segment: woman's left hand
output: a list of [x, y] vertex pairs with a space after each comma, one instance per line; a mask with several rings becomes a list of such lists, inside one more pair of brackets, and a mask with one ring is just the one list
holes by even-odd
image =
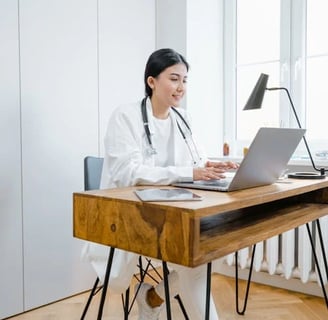
[[224, 170], [237, 169], [239, 168], [239, 164], [238, 163], [230, 162], [232, 161], [221, 162], [207, 161], [205, 165], [205, 167], [210, 167], [219, 168]]

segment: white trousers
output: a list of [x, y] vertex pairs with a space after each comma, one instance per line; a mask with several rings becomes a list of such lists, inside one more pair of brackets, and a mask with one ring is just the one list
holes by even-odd
[[[179, 294], [190, 319], [195, 320], [203, 320], [205, 316], [206, 278], [207, 280], [207, 266], [203, 265], [195, 268], [190, 268], [174, 264], [168, 264], [169, 269], [177, 271], [179, 282]], [[139, 272], [137, 266], [139, 255], [118, 249], [115, 249], [112, 267], [110, 276], [109, 285], [110, 290], [116, 293], [124, 293], [129, 286], [134, 274]], [[105, 275], [109, 251], [109, 247], [91, 243], [87, 243], [83, 250], [82, 255], [85, 258], [91, 263], [102, 283]], [[218, 314], [211, 294], [210, 299], [210, 320], [218, 320]]]

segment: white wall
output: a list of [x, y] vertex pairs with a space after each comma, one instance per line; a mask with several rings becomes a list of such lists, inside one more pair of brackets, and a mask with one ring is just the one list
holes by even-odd
[[134, 101], [141, 100], [144, 95], [144, 90], [143, 77], [145, 65], [148, 57], [155, 48], [155, 1], [151, 0], [134, 1], [132, 0], [119, 0], [113, 1], [103, 0], [99, 2], [99, 104], [100, 120], [100, 149], [103, 154], [103, 139], [107, 126], [107, 121], [111, 112], [119, 105]]
[[187, 32], [186, 36], [187, 48], [187, 56], [191, 66], [189, 78], [187, 104], [188, 108], [193, 120], [193, 128], [194, 136], [200, 139], [204, 148], [209, 156], [217, 156], [222, 154], [223, 144], [223, 86], [222, 82], [223, 76], [223, 70], [222, 63], [223, 59], [222, 52], [223, 43], [222, 32], [223, 27], [222, 22], [222, 12], [221, 1], [215, 0], [198, 1], [196, 0], [188, 0], [187, 9]]
[[71, 295], [91, 287], [96, 277], [88, 263], [79, 261], [83, 242], [72, 237], [72, 192], [83, 190], [83, 157], [89, 154], [96, 155], [101, 154], [103, 136], [108, 116], [120, 101], [134, 100], [143, 94], [142, 73], [148, 54], [155, 49], [155, 3], [149, 0], [49, 0], [0, 0], [0, 71], [1, 144], [5, 152], [1, 152], [0, 207], [0, 319]]
[[180, 1], [170, 0], [157, 0], [156, 19], [156, 35], [157, 47], [171, 47], [184, 55], [190, 64], [190, 70], [188, 76], [188, 86], [187, 97], [185, 104], [191, 117], [193, 132], [209, 156], [218, 156], [222, 154], [223, 136], [222, 131], [223, 124], [222, 101], [223, 88], [222, 81], [222, 74], [223, 70], [222, 65], [222, 47], [223, 43], [222, 34], [223, 27], [222, 22], [222, 1], [214, 0], [199, 1], [197, 0], [184, 0]]
[[175, 50], [184, 55], [186, 55], [187, 51], [186, 33], [187, 31], [187, 3], [191, 0], [156, 0], [156, 48], [171, 48]]

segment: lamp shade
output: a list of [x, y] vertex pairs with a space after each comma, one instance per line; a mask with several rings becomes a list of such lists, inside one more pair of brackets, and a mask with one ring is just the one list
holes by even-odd
[[259, 78], [243, 110], [245, 110], [260, 109], [261, 107], [267, 85], [268, 79], [268, 75], [262, 73]]

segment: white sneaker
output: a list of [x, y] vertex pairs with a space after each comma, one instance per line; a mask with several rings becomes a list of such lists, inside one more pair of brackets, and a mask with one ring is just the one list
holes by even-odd
[[152, 288], [151, 284], [145, 283], [140, 283], [142, 284], [137, 284], [134, 289], [135, 293], [138, 291], [136, 298], [136, 300], [138, 307], [138, 311], [139, 315], [138, 320], [158, 320], [163, 304], [161, 306], [157, 307], [154, 308], [149, 305], [146, 300], [148, 290]]

